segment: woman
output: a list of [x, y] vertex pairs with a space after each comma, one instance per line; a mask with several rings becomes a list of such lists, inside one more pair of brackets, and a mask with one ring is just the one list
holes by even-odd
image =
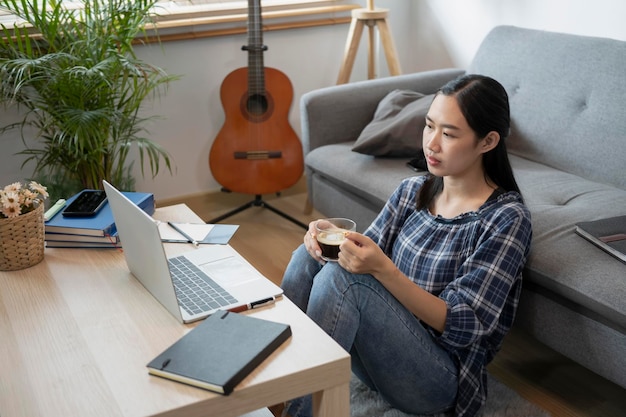
[[[414, 414], [452, 413], [457, 416], [475, 416], [486, 400], [486, 365], [492, 360], [513, 322], [521, 289], [522, 270], [530, 247], [531, 235], [530, 215], [524, 204], [510, 166], [504, 142], [511, 128], [507, 93], [497, 81], [481, 75], [465, 75], [446, 84], [435, 96], [426, 117], [422, 143], [430, 174], [404, 180], [389, 199], [381, 212], [364, 234], [350, 232], [342, 244], [338, 262], [323, 263], [314, 234], [315, 222], [311, 223], [303, 244], [294, 253], [284, 275], [282, 286], [286, 296], [291, 299], [351, 354], [353, 373], [397, 409]], [[298, 417], [311, 415], [310, 397], [302, 397], [288, 404], [287, 415]]]

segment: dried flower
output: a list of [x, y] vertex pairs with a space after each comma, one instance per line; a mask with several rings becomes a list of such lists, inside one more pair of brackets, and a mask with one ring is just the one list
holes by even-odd
[[32, 180], [27, 186], [23, 186], [20, 182], [15, 182], [4, 187], [0, 192], [0, 218], [12, 218], [32, 211], [38, 207], [48, 197], [47, 188]]

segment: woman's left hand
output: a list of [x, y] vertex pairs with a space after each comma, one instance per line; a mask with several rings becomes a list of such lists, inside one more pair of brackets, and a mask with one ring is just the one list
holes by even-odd
[[345, 240], [341, 243], [338, 261], [339, 265], [351, 273], [362, 274], [370, 274], [374, 275], [381, 270], [389, 259], [378, 245], [370, 238], [362, 234], [355, 232], [347, 232]]

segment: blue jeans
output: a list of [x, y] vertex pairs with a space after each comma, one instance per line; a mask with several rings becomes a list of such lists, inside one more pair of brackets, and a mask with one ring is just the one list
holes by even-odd
[[[368, 386], [379, 393], [390, 405], [406, 413], [419, 414], [432, 414], [445, 411], [454, 407], [457, 390], [457, 366], [450, 356], [434, 339], [417, 318], [404, 307], [371, 275], [349, 273], [336, 263], [329, 262], [322, 266], [309, 255], [302, 244], [293, 254], [282, 281], [283, 292], [351, 355], [353, 373]], [[292, 400], [286, 409], [291, 417], [308, 417], [312, 415], [311, 395]]]

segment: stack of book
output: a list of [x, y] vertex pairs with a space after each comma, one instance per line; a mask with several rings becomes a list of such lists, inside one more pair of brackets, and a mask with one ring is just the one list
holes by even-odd
[[[107, 202], [95, 215], [88, 217], [64, 217], [61, 211], [45, 223], [45, 239], [47, 247], [78, 248], [117, 248], [120, 242], [110, 206]], [[151, 216], [155, 210], [155, 202], [153, 193], [129, 192], [122, 193]], [[77, 194], [67, 200], [66, 207], [79, 195]]]

